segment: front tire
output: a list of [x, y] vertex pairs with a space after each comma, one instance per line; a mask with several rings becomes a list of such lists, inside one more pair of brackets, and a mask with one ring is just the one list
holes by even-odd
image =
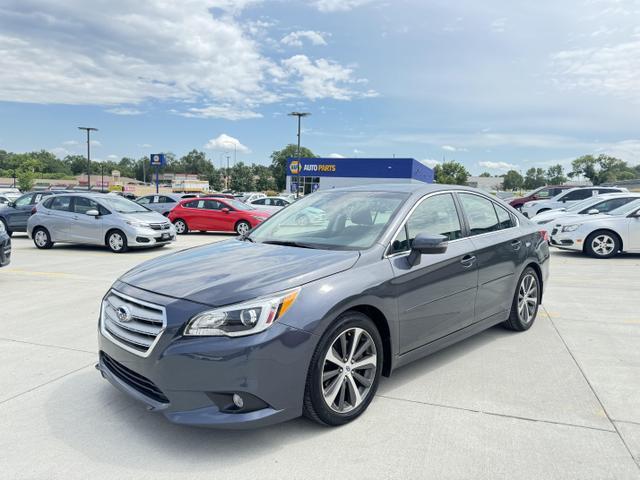
[[0, 221], [3, 225], [6, 233], [9, 237], [12, 237], [13, 233], [9, 228], [5, 220], [4, 219], [0, 219]]
[[596, 231], [588, 236], [585, 242], [585, 252], [591, 257], [604, 259], [613, 257], [617, 255], [621, 248], [621, 241], [618, 235], [609, 231]]
[[323, 425], [338, 426], [352, 421], [362, 414], [370, 404], [377, 390], [383, 362], [383, 349], [381, 337], [373, 321], [361, 312], [346, 312], [340, 316], [330, 329], [323, 335], [311, 360], [305, 390], [303, 415]]
[[183, 219], [178, 219], [174, 221], [174, 225], [176, 230], [176, 233], [180, 235], [186, 234], [190, 231], [186, 223]]
[[109, 232], [107, 236], [106, 243], [110, 250], [115, 253], [125, 253], [128, 249], [127, 237], [122, 231], [118, 230], [114, 230]]
[[246, 221], [242, 220], [237, 223], [235, 227], [235, 230], [237, 234], [242, 236], [247, 234], [251, 229], [251, 225]]
[[35, 246], [39, 249], [50, 249], [55, 244], [51, 240], [50, 234], [46, 228], [42, 227], [36, 227], [32, 233]]
[[536, 318], [539, 307], [541, 296], [540, 280], [536, 271], [532, 267], [527, 267], [521, 275], [514, 296], [509, 318], [504, 322], [504, 326], [510, 330], [519, 331], [524, 331], [529, 329], [533, 324]]

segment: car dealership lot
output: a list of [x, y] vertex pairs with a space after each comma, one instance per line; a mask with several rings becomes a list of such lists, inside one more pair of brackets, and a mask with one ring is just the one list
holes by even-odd
[[101, 379], [96, 369], [96, 325], [100, 299], [115, 278], [145, 259], [230, 236], [192, 233], [159, 250], [140, 250], [119, 256], [101, 248], [62, 245], [40, 252], [25, 235], [14, 235], [12, 264], [0, 271], [0, 346], [0, 421], [3, 433], [0, 437], [1, 478], [246, 478], [323, 478], [340, 475], [359, 478], [640, 478], [640, 310], [636, 296], [640, 283], [640, 255], [627, 255], [608, 260], [593, 260], [577, 253], [553, 251], [550, 282], [539, 318], [532, 329], [519, 335], [497, 327], [394, 372], [393, 378], [383, 380], [376, 398], [365, 415], [343, 428], [323, 428], [303, 419], [259, 430], [236, 432], [185, 428], [171, 425], [160, 415], [149, 413]]

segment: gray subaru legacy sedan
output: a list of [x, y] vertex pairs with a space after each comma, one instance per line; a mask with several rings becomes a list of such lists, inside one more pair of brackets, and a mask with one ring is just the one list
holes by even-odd
[[[188, 425], [237, 428], [266, 425], [304, 415], [325, 425], [343, 425], [362, 414], [374, 398], [381, 375], [388, 376], [397, 368], [499, 323], [514, 331], [526, 331], [534, 323], [548, 274], [549, 253], [546, 233], [500, 200], [469, 187], [424, 184], [368, 186], [318, 191], [280, 211], [244, 236], [164, 256], [141, 264], [116, 281], [103, 299], [99, 323], [99, 372], [116, 387], [173, 422]], [[301, 224], [295, 220], [306, 211], [323, 212], [318, 221]]]

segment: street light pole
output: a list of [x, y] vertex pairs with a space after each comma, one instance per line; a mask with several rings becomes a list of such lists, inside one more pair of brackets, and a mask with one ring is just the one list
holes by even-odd
[[226, 156], [227, 160], [226, 179], [226, 189], [228, 190], [230, 185], [229, 178], [229, 165], [230, 155], [227, 154]]
[[88, 190], [91, 190], [91, 171], [90, 148], [90, 131], [98, 131], [98, 128], [88, 127], [77, 127], [81, 130], [85, 130], [87, 134], [87, 174], [88, 186]]
[[[301, 118], [311, 115], [309, 112], [292, 112], [287, 115], [297, 117], [297, 159], [300, 163], [300, 155], [301, 133]], [[298, 177], [296, 188], [296, 199], [299, 195], [299, 190], [300, 174]]]

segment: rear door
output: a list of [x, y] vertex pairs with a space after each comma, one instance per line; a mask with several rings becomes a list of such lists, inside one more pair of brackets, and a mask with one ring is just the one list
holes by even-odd
[[[427, 197], [416, 206], [392, 242], [388, 256], [394, 272], [393, 285], [397, 299], [400, 330], [400, 353], [405, 353], [470, 325], [474, 320], [474, 307], [478, 278], [477, 263], [475, 259], [474, 246], [470, 239], [464, 237], [461, 217], [452, 193], [441, 193]], [[418, 263], [410, 267], [407, 260], [413, 239], [420, 233], [445, 235], [450, 239], [447, 251], [441, 254], [422, 255]]]
[[9, 229], [15, 231], [24, 231], [26, 228], [26, 224], [32, 208], [31, 202], [35, 195], [36, 194], [30, 193], [18, 198], [14, 203], [14, 207], [9, 207], [2, 213], [6, 219]]
[[68, 241], [69, 235], [69, 230], [72, 223], [74, 214], [71, 211], [71, 197], [67, 195], [55, 195], [52, 199], [48, 200], [42, 212], [45, 217], [43, 221], [44, 226], [49, 230], [52, 241], [63, 242]]
[[506, 317], [511, 305], [517, 281], [516, 274], [526, 255], [526, 240], [517, 225], [517, 220], [505, 208], [488, 198], [479, 194], [458, 192], [458, 196], [464, 212], [470, 237], [475, 249], [479, 268], [478, 291], [475, 306], [475, 321], [481, 321], [493, 316], [497, 318]]

